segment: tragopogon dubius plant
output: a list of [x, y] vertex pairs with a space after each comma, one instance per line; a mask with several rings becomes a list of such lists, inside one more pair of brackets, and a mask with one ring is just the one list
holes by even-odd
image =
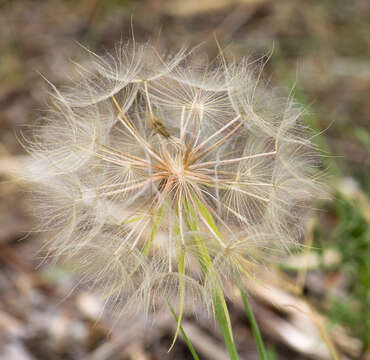
[[305, 214], [313, 198], [319, 196], [317, 156], [302, 124], [302, 108], [290, 97], [284, 98], [260, 81], [260, 67], [244, 59], [238, 61], [226, 59], [222, 52], [215, 61], [203, 65], [195, 61], [192, 53], [183, 50], [173, 55], [162, 56], [151, 44], [119, 43], [114, 54], [103, 56], [90, 53], [92, 61], [84, 66], [78, 65], [79, 79], [71, 87], [59, 90], [52, 85], [49, 111], [39, 122], [31, 127], [31, 136], [24, 136], [24, 144], [34, 159], [28, 171], [28, 177], [34, 184], [34, 212], [40, 219], [40, 230], [47, 231], [47, 255], [72, 261], [79, 270], [82, 280], [101, 290], [107, 302], [114, 304], [121, 311], [152, 311], [162, 304], [177, 304], [179, 325], [185, 306], [196, 307], [202, 302], [211, 312], [216, 308], [226, 308], [224, 294], [235, 277], [250, 277], [256, 264], [282, 257], [302, 236]]

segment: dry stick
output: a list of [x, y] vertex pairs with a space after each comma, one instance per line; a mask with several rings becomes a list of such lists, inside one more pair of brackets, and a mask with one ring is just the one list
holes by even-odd
[[[115, 358], [123, 349], [134, 341], [141, 339], [150, 339], [152, 343], [159, 339], [162, 334], [158, 329], [153, 327], [143, 331], [145, 328], [142, 322], [137, 322], [132, 325], [124, 330], [121, 330], [119, 336], [116, 331], [113, 334], [113, 338], [109, 341], [105, 342], [90, 354], [86, 356], [83, 360], [109, 360]], [[162, 314], [155, 317], [155, 322], [157, 325], [157, 327], [162, 327], [169, 328], [173, 322], [173, 318], [169, 316]]]

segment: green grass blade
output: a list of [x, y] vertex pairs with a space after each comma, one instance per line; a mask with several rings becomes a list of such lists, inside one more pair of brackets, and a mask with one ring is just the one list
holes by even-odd
[[[199, 247], [199, 254], [203, 273], [215, 277], [215, 293], [213, 297], [216, 318], [220, 327], [229, 356], [231, 360], [237, 360], [239, 359], [233, 338], [231, 323], [229, 314], [223, 292], [217, 278], [213, 273], [213, 268], [211, 259], [206, 245], [202, 237], [195, 234], [194, 239], [197, 243]], [[212, 216], [204, 204], [201, 202], [194, 195], [194, 204], [212, 229], [220, 237], [222, 237]], [[197, 231], [198, 229], [197, 216], [196, 215], [197, 211], [191, 204], [186, 203], [189, 217], [189, 226], [191, 230]]]
[[257, 347], [260, 357], [261, 360], [268, 360], [267, 354], [265, 349], [260, 331], [257, 323], [251, 308], [248, 301], [245, 291], [242, 288], [241, 284], [239, 284], [239, 288], [244, 306], [249, 320], [251, 325], [253, 334], [257, 344]]
[[163, 217], [164, 210], [162, 206], [157, 212], [154, 217], [155, 218], [154, 222], [152, 226], [152, 230], [148, 240], [146, 240], [142, 253], [146, 256], [152, 243], [160, 227]]
[[174, 338], [170, 348], [168, 351], [170, 351], [173, 347], [174, 346], [180, 330], [184, 307], [185, 289], [184, 277], [185, 275], [185, 255], [183, 250], [182, 250], [178, 258], [178, 269], [180, 276], [181, 274], [180, 281], [180, 308], [177, 322], [177, 326]]
[[195, 196], [194, 197], [194, 201], [200, 212], [210, 227], [215, 233], [220, 238], [222, 238], [220, 231], [219, 231], [211, 213], [210, 213], [205, 205]]
[[221, 300], [219, 292], [214, 298], [214, 304], [216, 317], [222, 333], [224, 340], [230, 359], [231, 360], [239, 360], [239, 357], [237, 351], [229, 325], [228, 321], [229, 315], [227, 310], [222, 304], [224, 300], [223, 295]]
[[274, 349], [274, 348], [269, 347], [271, 348], [268, 348], [266, 353], [267, 355], [267, 359], [270, 360], [278, 360], [276, 353]]
[[[182, 326], [180, 324], [180, 331], [187, 346], [194, 360], [199, 360], [199, 358], [190, 340], [186, 334]], [[173, 316], [177, 323], [178, 323], [179, 320], [173, 308], [169, 302], [167, 299], [167, 301], [168, 305]]]

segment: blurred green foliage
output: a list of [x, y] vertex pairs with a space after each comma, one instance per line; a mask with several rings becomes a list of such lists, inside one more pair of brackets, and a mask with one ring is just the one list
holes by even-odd
[[333, 323], [338, 323], [350, 329], [353, 334], [362, 340], [364, 347], [364, 351], [370, 348], [370, 238], [370, 225], [357, 201], [348, 198], [340, 194], [336, 194], [335, 199], [332, 203], [328, 205], [328, 209], [337, 219], [335, 227], [331, 231], [321, 228], [317, 229], [315, 236], [316, 245], [321, 250], [331, 247], [335, 247], [341, 255], [342, 260], [334, 271], [340, 272], [349, 279], [348, 289], [346, 289], [346, 296], [330, 296], [329, 299], [330, 304], [328, 312], [329, 318]]

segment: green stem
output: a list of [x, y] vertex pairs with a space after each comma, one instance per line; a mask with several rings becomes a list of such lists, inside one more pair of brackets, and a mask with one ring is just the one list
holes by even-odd
[[259, 328], [251, 308], [248, 301], [246, 293], [242, 288], [241, 284], [239, 282], [239, 291], [240, 289], [242, 299], [247, 315], [251, 325], [253, 334], [257, 344], [257, 347], [260, 357], [261, 360], [266, 360], [268, 359]]
[[[199, 247], [199, 258], [203, 274], [214, 278], [215, 284], [215, 292], [213, 296], [213, 300], [216, 318], [220, 327], [229, 356], [231, 360], [239, 360], [238, 354], [234, 343], [230, 319], [229, 313], [223, 292], [213, 268], [212, 261], [203, 238], [199, 235], [194, 235], [194, 239]], [[219, 233], [211, 215], [203, 204], [194, 196], [194, 203], [192, 204], [186, 203], [186, 207], [188, 211], [188, 223], [190, 229], [194, 231], [198, 231], [197, 213], [196, 208], [201, 212], [210, 226], [214, 229], [215, 233]]]
[[216, 294], [213, 301], [214, 301], [215, 311], [216, 317], [222, 333], [224, 340], [229, 356], [231, 360], [239, 360], [238, 354], [234, 342], [233, 337], [228, 325], [227, 316], [225, 313], [225, 310], [222, 304], [223, 299], [220, 299], [220, 295]]
[[[188, 348], [191, 353], [194, 360], [199, 360], [199, 358], [190, 340], [186, 334], [182, 326], [180, 324], [180, 331]], [[177, 323], [179, 322], [179, 319], [170, 303], [168, 299], [167, 298], [167, 302], [171, 312], [173, 316]]]

